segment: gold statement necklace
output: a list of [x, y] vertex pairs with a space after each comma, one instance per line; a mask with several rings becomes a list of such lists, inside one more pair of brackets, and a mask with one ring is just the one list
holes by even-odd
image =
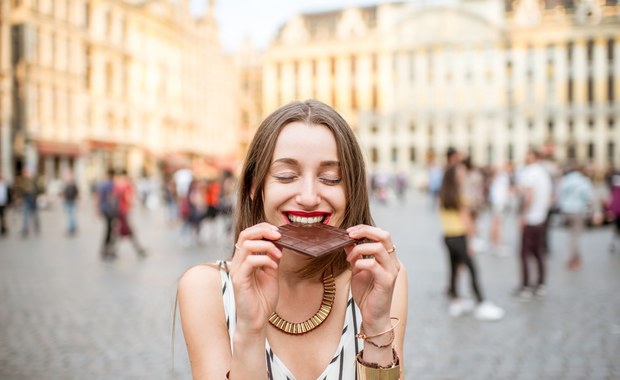
[[274, 311], [268, 320], [273, 326], [288, 334], [295, 335], [299, 335], [307, 333], [313, 330], [323, 323], [327, 318], [331, 311], [335, 297], [336, 289], [335, 281], [332, 274], [323, 274], [323, 280], [324, 290], [320, 308], [314, 315], [305, 321], [297, 323], [290, 322], [283, 319]]

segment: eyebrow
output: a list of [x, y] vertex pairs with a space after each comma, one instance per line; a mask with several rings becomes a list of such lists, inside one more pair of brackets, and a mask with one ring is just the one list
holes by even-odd
[[[283, 158], [274, 160], [272, 165], [276, 164], [297, 165], [298, 165], [298, 161], [294, 159], [290, 158]], [[320, 167], [339, 167], [340, 165], [339, 161], [331, 160], [327, 160], [325, 161], [321, 161], [320, 163]]]

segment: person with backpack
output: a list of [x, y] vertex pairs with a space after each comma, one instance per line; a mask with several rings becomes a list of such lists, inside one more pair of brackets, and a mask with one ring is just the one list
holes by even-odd
[[64, 187], [62, 196], [63, 196], [64, 205], [67, 216], [67, 236], [71, 237], [75, 235], [77, 231], [76, 206], [77, 201], [79, 193], [73, 174], [70, 171], [67, 175], [66, 180]]
[[106, 179], [101, 182], [97, 188], [97, 202], [98, 212], [105, 222], [105, 229], [102, 250], [102, 258], [105, 260], [117, 258], [114, 245], [115, 240], [114, 227], [115, 221], [118, 215], [118, 200], [115, 195], [114, 190], [114, 169], [108, 169]]

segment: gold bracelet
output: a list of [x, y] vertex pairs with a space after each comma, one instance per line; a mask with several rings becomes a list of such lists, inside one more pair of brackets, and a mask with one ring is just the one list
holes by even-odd
[[393, 324], [391, 328], [380, 333], [370, 336], [365, 334], [364, 329], [363, 323], [361, 324], [360, 333], [356, 334], [356, 338], [365, 340], [373, 338], [375, 338], [382, 335], [394, 330], [397, 326], [401, 320], [397, 317], [390, 317], [390, 320], [396, 320], [396, 323]]
[[381, 366], [375, 363], [368, 363], [362, 360], [363, 349], [357, 356], [357, 380], [400, 380], [400, 370], [399, 359], [396, 351], [392, 347], [393, 357], [393, 361], [389, 367]]
[[368, 338], [364, 339], [364, 342], [369, 344], [377, 348], [384, 348], [392, 346], [393, 343], [395, 338], [395, 335], [393, 330], [391, 330], [390, 333], [391, 333], [390, 338], [388, 342], [384, 344], [378, 344], [374, 342]]

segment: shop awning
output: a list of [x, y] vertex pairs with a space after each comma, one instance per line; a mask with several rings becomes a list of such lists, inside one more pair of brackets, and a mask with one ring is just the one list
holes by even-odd
[[63, 142], [51, 141], [38, 141], [36, 142], [38, 153], [43, 156], [78, 156], [82, 154], [81, 148], [79, 144]]

